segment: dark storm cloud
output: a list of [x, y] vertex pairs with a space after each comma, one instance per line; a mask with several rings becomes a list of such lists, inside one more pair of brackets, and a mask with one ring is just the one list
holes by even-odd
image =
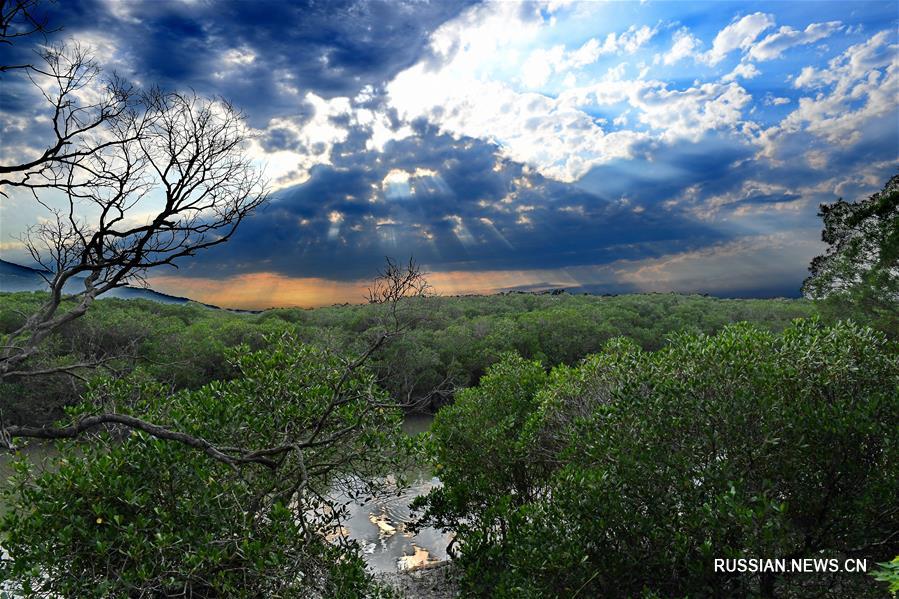
[[[242, 226], [230, 243], [198, 257], [183, 266], [182, 274], [216, 278], [262, 270], [289, 276], [317, 276], [347, 280], [370, 277], [386, 255], [402, 258], [412, 255], [434, 270], [550, 269], [651, 257], [698, 248], [727, 239], [725, 235], [677, 210], [650, 199], [646, 204], [610, 199], [572, 185], [545, 179], [519, 164], [500, 157], [495, 145], [468, 138], [456, 139], [421, 125], [416, 136], [389, 143], [382, 154], [357, 147], [362, 135], [351, 134], [347, 143], [334, 148], [335, 164], [315, 166], [307, 183], [278, 192], [268, 205]], [[412, 175], [408, 182], [396, 185], [403, 193], [392, 193], [384, 181], [393, 170]]]
[[702, 184], [707, 194], [721, 193], [743, 179], [734, 176], [736, 166], [751, 157], [758, 150], [748, 144], [735, 142], [733, 138], [718, 137], [710, 135], [700, 143], [683, 141], [670, 145], [656, 145], [629, 159], [620, 159], [595, 167], [576, 184], [585, 190], [605, 193], [615, 197], [622, 196], [649, 202], [676, 198], [691, 185]]
[[[57, 39], [76, 38], [87, 33], [114, 43], [128, 55], [118, 57], [121, 66], [144, 83], [179, 89], [190, 87], [202, 93], [222, 94], [246, 110], [253, 125], [261, 128], [272, 116], [301, 115], [302, 105], [290, 89], [298, 90], [300, 97], [311, 91], [323, 97], [352, 96], [368, 85], [377, 86], [421, 57], [431, 31], [472, 2], [438, 2], [370, 0], [287, 1], [269, 0], [218, 2], [166, 0], [112, 3], [101, 0], [69, 0], [42, 6], [51, 27], [64, 28], [50, 37]], [[241, 53], [245, 61], [224, 69], [223, 58], [230, 49]], [[15, 52], [24, 53], [26, 44], [21, 42]]]
[[[784, 138], [778, 147], [776, 160], [757, 160], [759, 147], [725, 134], [709, 134], [698, 142], [682, 141], [668, 145], [656, 143], [629, 159], [620, 159], [595, 167], [574, 185], [587, 191], [613, 198], [625, 197], [637, 203], [677, 202], [684, 210], [708, 211], [715, 204], [722, 216], [735, 209], [755, 207], [762, 209], [773, 204], [798, 204], [792, 213], [772, 213], [744, 214], [729, 223], [719, 219], [715, 224], [726, 235], [751, 229], [774, 232], [795, 228], [819, 230], [820, 222], [816, 215], [819, 203], [836, 201], [838, 194], [853, 199], [866, 195], [871, 183], [861, 178], [853, 178], [853, 174], [876, 169], [879, 173], [878, 179], [886, 181], [895, 171], [899, 162], [884, 161], [884, 157], [896, 157], [896, 132], [889, 116], [867, 124], [860, 142], [844, 147], [823, 144], [804, 135]], [[827, 167], [814, 166], [808, 159], [811, 152], [826, 150]], [[774, 192], [751, 191], [758, 183], [779, 190]], [[715, 200], [729, 195], [733, 197], [718, 205]]]

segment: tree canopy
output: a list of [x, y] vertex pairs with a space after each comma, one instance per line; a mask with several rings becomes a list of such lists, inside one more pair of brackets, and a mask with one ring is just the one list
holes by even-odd
[[559, 366], [547, 375], [539, 364], [510, 354], [490, 369], [479, 386], [459, 395], [455, 404], [439, 411], [433, 427], [432, 458], [444, 484], [418, 502], [426, 511], [424, 521], [452, 530], [468, 596], [528, 598], [576, 597], [872, 597], [874, 580], [866, 575], [799, 576], [715, 573], [713, 559], [751, 556], [865, 558], [872, 564], [895, 556], [899, 517], [894, 500], [899, 493], [899, 393], [899, 365], [895, 346], [873, 330], [846, 321], [831, 327], [813, 319], [799, 321], [778, 335], [745, 324], [729, 326], [715, 336], [680, 334], [658, 352], [645, 352], [628, 340], [615, 340], [576, 367]]
[[829, 245], [825, 253], [813, 259], [810, 268], [810, 275], [803, 284], [803, 292], [807, 297], [815, 299], [828, 299], [835, 302], [852, 302], [873, 315], [886, 311], [896, 312], [899, 307], [899, 174], [890, 179], [881, 191], [864, 200], [849, 202], [841, 199], [834, 203], [821, 205], [819, 215], [823, 218], [824, 228], [821, 239]]

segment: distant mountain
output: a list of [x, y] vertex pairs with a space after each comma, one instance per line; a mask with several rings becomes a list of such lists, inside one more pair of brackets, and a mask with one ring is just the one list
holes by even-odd
[[[45, 291], [48, 287], [41, 275], [48, 272], [23, 266], [0, 259], [0, 292], [41, 291]], [[106, 298], [110, 297], [124, 299], [142, 299], [169, 304], [185, 304], [194, 301], [188, 298], [174, 296], [158, 292], [148, 288], [126, 286], [112, 290], [99, 297]], [[66, 290], [74, 293], [82, 288], [80, 278], [75, 278]], [[210, 308], [219, 309], [216, 305], [200, 304]]]
[[47, 285], [40, 275], [42, 271], [22, 266], [0, 259], [0, 291], [8, 292], [27, 291], [32, 291], [46, 289]]

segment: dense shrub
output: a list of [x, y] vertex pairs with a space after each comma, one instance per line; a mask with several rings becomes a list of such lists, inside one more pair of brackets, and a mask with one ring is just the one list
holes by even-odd
[[777, 335], [749, 325], [729, 326], [716, 335], [680, 334], [661, 350], [647, 353], [632, 342], [616, 341], [575, 368], [557, 367], [543, 386], [538, 366], [512, 356], [490, 370], [480, 388], [466, 392], [440, 413], [433, 427], [432, 452], [445, 486], [419, 502], [426, 509], [424, 521], [454, 529], [467, 591], [477, 596], [514, 597], [748, 596], [862, 596], [874, 581], [865, 575], [761, 575], [714, 573], [714, 558], [860, 557], [883, 562], [895, 556], [899, 515], [894, 507], [899, 487], [899, 353], [882, 335], [846, 322], [827, 327], [816, 321], [799, 321]]
[[[387, 399], [369, 374], [357, 371], [346, 377], [343, 362], [335, 356], [285, 337], [273, 342], [266, 351], [252, 352], [243, 347], [233, 355], [236, 378], [173, 394], [138, 370], [129, 379], [97, 383], [86, 403], [71, 411], [74, 418], [98, 407], [139, 416], [224, 447], [235, 446], [255, 451], [319, 432], [317, 444], [289, 453], [273, 469], [256, 464], [233, 467], [177, 442], [160, 440], [139, 432], [123, 435], [110, 431], [89, 436], [81, 443], [59, 443], [59, 453], [40, 469], [20, 460], [16, 475], [2, 491], [6, 514], [0, 520], [0, 543], [12, 557], [0, 566], [0, 578], [15, 581], [29, 594], [40, 596], [109, 597], [189, 596], [194, 597], [360, 597], [376, 592], [354, 546], [327, 541], [337, 532], [343, 508], [328, 498], [332, 488], [351, 493], [378, 493], [381, 477], [401, 465], [405, 441], [400, 411], [377, 406]], [[332, 404], [333, 390], [340, 389], [341, 401]]]
[[[414, 403], [438, 387], [449, 389], [477, 384], [485, 369], [510, 350], [550, 366], [562, 363], [572, 364], [586, 355], [599, 351], [610, 338], [626, 335], [645, 349], [659, 349], [670, 334], [683, 330], [712, 333], [731, 323], [746, 320], [776, 332], [785, 328], [794, 317], [812, 316], [818, 308], [805, 300], [732, 300], [672, 294], [609, 296], [512, 294], [483, 297], [450, 297], [409, 300], [402, 306], [416, 326], [375, 356], [373, 366], [381, 384], [394, 398]], [[28, 366], [38, 368], [59, 363], [80, 363], [111, 356], [124, 356], [105, 365], [121, 373], [139, 364], [157, 380], [178, 389], [196, 389], [213, 380], [230, 379], [236, 374], [225, 358], [225, 350], [243, 343], [260, 350], [267, 339], [287, 331], [305, 342], [346, 351], [361, 350], [381, 329], [379, 305], [345, 305], [310, 310], [288, 309], [270, 310], [258, 315], [215, 310], [194, 304], [168, 305], [142, 300], [102, 299], [85, 316], [64, 328], [47, 343]], [[48, 422], [61, 415], [60, 406], [75, 404], [84, 388], [81, 381], [61, 375], [25, 381], [10, 376], [0, 387], [0, 408], [9, 422]], [[34, 312], [42, 295], [34, 293], [0, 294], [0, 333], [11, 331], [22, 313]], [[87, 368], [80, 375], [92, 376]], [[438, 397], [449, 399], [448, 392]]]
[[532, 449], [519, 441], [522, 428], [536, 408], [535, 395], [546, 384], [547, 376], [539, 362], [527, 361], [511, 353], [489, 369], [478, 387], [463, 390], [457, 397], [456, 402], [438, 412], [433, 426], [437, 442], [433, 448], [436, 469], [445, 486], [434, 491], [428, 498], [435, 525], [455, 530], [466, 554], [477, 554], [483, 549], [502, 542], [506, 527], [505, 516], [509, 509], [530, 501], [542, 481], [535, 473]]

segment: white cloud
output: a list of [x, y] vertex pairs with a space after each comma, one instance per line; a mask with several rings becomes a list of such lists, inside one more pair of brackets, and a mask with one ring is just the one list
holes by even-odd
[[631, 54], [635, 52], [654, 37], [657, 32], [657, 27], [651, 28], [645, 25], [638, 28], [633, 24], [627, 31], [617, 35], [613, 33], [608, 34], [602, 46], [602, 54], [617, 53], [624, 53]]
[[665, 65], [672, 65], [685, 58], [696, 56], [698, 51], [701, 46], [701, 42], [698, 38], [691, 34], [687, 28], [683, 28], [674, 33], [673, 39], [673, 44], [671, 48], [661, 59]]
[[[891, 111], [886, 92], [894, 74], [886, 66], [897, 54], [887, 43], [886, 32], [832, 60], [828, 69], [805, 68], [792, 82], [796, 88], [833, 88], [797, 101], [767, 93], [758, 103], [775, 107], [795, 102], [792, 113], [776, 126], [762, 126], [746, 118], [753, 96], [739, 83], [763, 75], [753, 59], [771, 60], [790, 47], [820, 39], [843, 26], [837, 22], [811, 24], [799, 31], [785, 26], [764, 36], [774, 25], [774, 16], [759, 12], [739, 17], [718, 32], [709, 50], [703, 53], [701, 41], [685, 28], [675, 31], [669, 52], [657, 56], [655, 62], [671, 65], [688, 58], [714, 66], [738, 50], [742, 61], [716, 81], [697, 80], [687, 85], [645, 78], [646, 64], [621, 62], [580, 70], [607, 55], [622, 55], [643, 47], [656, 33], [656, 28], [633, 26], [625, 32], [597, 37], [571, 49], [559, 44], [540, 47], [541, 39], [560, 39], [546, 31], [562, 25], [545, 21], [541, 15], [521, 10], [520, 4], [498, 2], [474, 7], [437, 29], [431, 37], [431, 56], [397, 75], [386, 87], [389, 106], [407, 123], [422, 117], [456, 138], [468, 136], [495, 143], [503, 157], [528, 165], [544, 176], [574, 182], [597, 165], [642, 154], [659, 143], [699, 142], [712, 131], [735, 133], [756, 142], [770, 158], [779, 137], [802, 130], [829, 140], [844, 139], [851, 143], [859, 135], [853, 128], [866, 118]], [[552, 95], [530, 91], [553, 81]]]
[[579, 48], [566, 54], [563, 68], [580, 68], [586, 66], [595, 62], [603, 52], [596, 38], [591, 38]]
[[132, 10], [136, 5], [132, 3], [117, 1], [119, 0], [103, 0], [102, 4], [104, 5], [109, 14], [122, 21], [133, 24], [140, 24], [141, 20], [132, 14]]
[[[891, 43], [892, 35], [890, 31], [882, 31], [863, 43], [854, 45], [830, 61], [824, 70], [806, 66], [793, 83], [795, 88], [817, 90], [814, 96], [807, 96], [799, 99], [797, 108], [783, 119], [780, 124], [764, 131], [760, 139], [764, 154], [773, 157], [786, 137], [802, 132], [807, 132], [829, 143], [844, 147], [859, 141], [867, 124], [895, 113], [896, 93], [899, 83], [899, 45]], [[895, 127], [895, 120], [889, 125]]]
[[537, 49], [532, 52], [522, 67], [522, 81], [524, 85], [530, 88], [537, 88], [543, 86], [548, 80], [554, 72], [560, 72], [565, 53], [564, 46], [558, 45], [549, 49]]
[[734, 68], [732, 72], [726, 75], [721, 80], [725, 82], [734, 81], [738, 78], [742, 77], [744, 79], [751, 79], [760, 75], [761, 71], [752, 63], [740, 63]]
[[352, 113], [351, 123], [369, 129], [370, 136], [366, 141], [366, 149], [382, 152], [388, 142], [401, 140], [413, 135], [415, 131], [407, 124], [402, 125], [398, 128], [394, 129], [388, 117], [384, 112], [371, 110], [366, 108], [357, 108]]
[[[405, 120], [423, 116], [440, 125], [441, 129], [457, 137], [466, 136], [492, 140], [498, 143], [507, 157], [536, 167], [542, 174], [565, 181], [572, 181], [583, 175], [592, 165], [618, 157], [629, 157], [632, 143], [644, 135], [634, 132], [606, 133], [588, 114], [564, 101], [533, 93], [518, 93], [502, 82], [470, 80], [462, 84], [444, 80], [437, 74], [428, 74], [414, 68], [400, 75], [388, 87], [392, 103]], [[429, 90], [430, 94], [423, 97], [419, 90]]]
[[533, 14], [525, 14], [522, 5], [512, 2], [498, 2], [478, 6], [463, 12], [457, 18], [442, 24], [431, 36], [429, 45], [435, 57], [427, 63], [432, 70], [466, 72], [474, 76], [480, 76], [487, 65], [486, 57], [491, 57], [495, 63], [517, 64], [520, 60], [520, 51], [536, 38], [543, 24], [536, 7]]
[[781, 27], [776, 33], [770, 34], [751, 47], [748, 54], [750, 58], [759, 61], [773, 60], [779, 58], [785, 50], [798, 45], [810, 44], [825, 38], [831, 35], [842, 27], [842, 23], [838, 21], [810, 24], [802, 31], [786, 26]]
[[619, 81], [623, 79], [629, 63], [623, 62], [608, 69], [606, 73], [603, 77], [603, 80], [610, 81]]
[[768, 105], [778, 106], [787, 104], [791, 102], [791, 99], [786, 97], [776, 97], [770, 94], [768, 94], [765, 99], [765, 104]]
[[794, 87], [801, 88], [817, 87], [837, 82], [837, 87], [846, 88], [851, 82], [869, 74], [874, 69], [895, 64], [897, 57], [897, 44], [889, 44], [891, 36], [890, 32], [885, 30], [878, 33], [865, 42], [851, 46], [842, 54], [831, 60], [826, 69], [819, 69], [809, 66], [803, 68], [801, 74], [794, 81]]
[[446, 185], [439, 173], [433, 170], [424, 168], [417, 168], [413, 171], [407, 171], [400, 169], [391, 169], [382, 181], [381, 188], [386, 199], [404, 199], [415, 195], [417, 186], [423, 186], [425, 190], [446, 189]]
[[647, 90], [634, 105], [643, 110], [638, 119], [656, 129], [664, 130], [663, 139], [672, 140], [683, 138], [698, 141], [706, 131], [736, 127], [742, 118], [742, 109], [751, 101], [751, 96], [739, 85], [735, 83], [721, 84], [708, 83], [684, 90], [670, 90], [666, 88]]
[[308, 181], [310, 168], [320, 164], [331, 164], [331, 154], [334, 144], [345, 141], [348, 135], [348, 129], [334, 124], [333, 118], [353, 114], [349, 98], [340, 97], [327, 100], [310, 92], [305, 97], [305, 101], [313, 107], [314, 115], [307, 123], [298, 118], [278, 117], [271, 119], [267, 125], [266, 130], [271, 131], [276, 130], [284, 132], [292, 141], [289, 147], [272, 151], [266, 151], [259, 139], [253, 139], [249, 150], [252, 157], [265, 165], [267, 175], [273, 180], [276, 187], [283, 187]]
[[[439, 62], [424, 61], [400, 73], [387, 87], [389, 102], [406, 122], [424, 117], [456, 137], [469, 136], [496, 142], [506, 157], [534, 166], [541, 174], [565, 181], [576, 180], [596, 164], [618, 157], [629, 157], [634, 142], [645, 137], [643, 133], [628, 131], [606, 133], [590, 115], [565, 101], [536, 93], [517, 91], [510, 82], [493, 79], [485, 56], [502, 65], [517, 64], [512, 58], [519, 48], [533, 42], [539, 32], [540, 22], [521, 16], [521, 6], [514, 3], [494, 3], [472, 8], [455, 20], [441, 26], [432, 36], [431, 48]], [[589, 42], [569, 54], [557, 48], [541, 55], [554, 71], [557, 63], [566, 66], [584, 64], [596, 53], [631, 51], [650, 38], [655, 31], [647, 27], [634, 27], [621, 35], [611, 34], [602, 44]], [[543, 78], [534, 61], [531, 74], [521, 73], [533, 82]], [[507, 78], [514, 82], [522, 77], [513, 74]]]
[[731, 52], [738, 49], [747, 50], [761, 33], [774, 25], [774, 19], [772, 15], [756, 12], [731, 23], [719, 32], [715, 38], [711, 49], [704, 57], [705, 61], [714, 66], [722, 60]]
[[742, 109], [751, 101], [751, 96], [738, 83], [704, 83], [682, 90], [671, 90], [666, 83], [659, 81], [630, 80], [626, 81], [606, 81], [590, 86], [564, 92], [559, 99], [572, 106], [609, 106], [625, 102], [632, 108], [638, 121], [657, 131], [664, 141], [683, 139], [698, 141], [709, 130], [736, 128], [742, 121]]
[[[604, 79], [579, 86], [573, 77], [568, 82], [569, 86], [556, 97], [515, 89], [514, 83], [542, 84], [553, 72], [592, 61], [597, 54], [634, 52], [655, 35], [655, 28], [633, 26], [622, 34], [609, 34], [601, 44], [593, 39], [570, 53], [561, 46], [529, 51], [521, 73], [509, 72], [515, 53], [539, 39], [540, 20], [521, 16], [519, 4], [495, 3], [472, 8], [458, 18], [440, 27], [432, 36], [432, 51], [439, 59], [424, 61], [400, 73], [386, 86], [389, 102], [403, 121], [425, 118], [455, 137], [469, 136], [496, 142], [505, 157], [533, 166], [542, 175], [565, 181], [576, 181], [593, 167], [615, 159], [633, 157], [641, 144], [654, 140], [671, 141], [682, 139], [697, 141], [708, 131], [739, 129], [743, 110], [752, 98], [737, 82], [699, 83], [685, 89], [669, 89], [668, 83], [642, 79], [624, 80], [625, 62], [607, 69]], [[606, 120], [591, 116], [591, 107], [623, 104], [630, 121], [646, 126], [640, 130], [604, 130]], [[494, 65], [499, 63], [506, 70], [496, 75]], [[615, 125], [620, 127], [626, 120], [618, 119]]]
[[[366, 149], [383, 152], [387, 142], [405, 139], [415, 133], [407, 123], [395, 129], [384, 111], [358, 107], [354, 100], [344, 97], [325, 99], [310, 92], [302, 100], [311, 107], [312, 117], [308, 120], [298, 117], [277, 117], [270, 120], [264, 130], [253, 131], [249, 149], [250, 156], [262, 165], [277, 189], [302, 183], [309, 179], [311, 169], [316, 166], [330, 164], [334, 146], [347, 140], [351, 128], [358, 128], [367, 133]], [[274, 132], [286, 140], [275, 149], [266, 146], [263, 141], [266, 135]]]
[[575, 50], [567, 51], [563, 45], [557, 45], [548, 49], [539, 48], [531, 52], [522, 67], [522, 81], [528, 88], [537, 88], [543, 86], [553, 74], [561, 74], [593, 64], [603, 55], [622, 54], [632, 54], [653, 38], [658, 28], [645, 26], [637, 27], [632, 25], [628, 30], [620, 34], [609, 33], [603, 42], [596, 38], [592, 38]]

